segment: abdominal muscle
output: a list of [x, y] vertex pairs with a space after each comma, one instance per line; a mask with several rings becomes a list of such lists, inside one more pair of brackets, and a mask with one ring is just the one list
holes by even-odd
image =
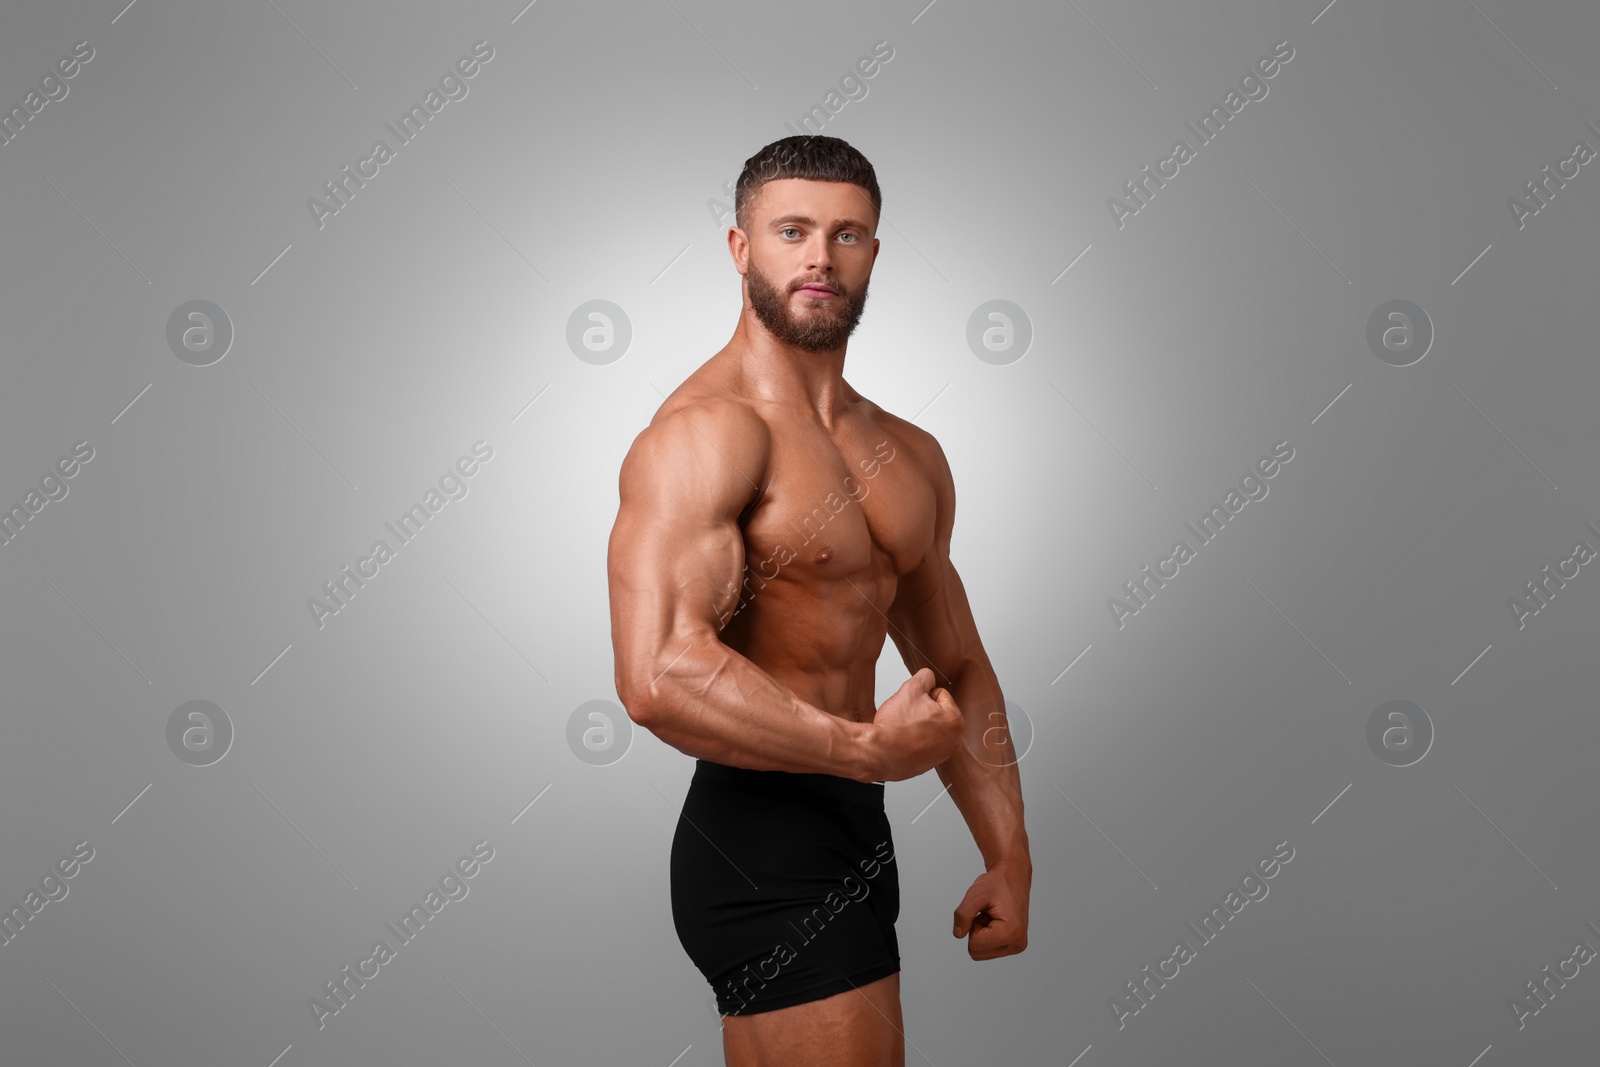
[[875, 714], [875, 670], [887, 633], [887, 620], [866, 597], [875, 595], [875, 583], [869, 574], [846, 580], [799, 584], [793, 582], [771, 581], [731, 620], [720, 636], [725, 643], [754, 663], [800, 699], [838, 717], [857, 722], [870, 722]]

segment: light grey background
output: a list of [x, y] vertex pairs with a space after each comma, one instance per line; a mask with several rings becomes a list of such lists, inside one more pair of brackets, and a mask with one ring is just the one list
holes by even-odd
[[[3, 1060], [19, 1064], [720, 1064], [718, 1021], [670, 923], [667, 852], [692, 761], [639, 729], [622, 760], [591, 766], [568, 748], [568, 718], [585, 701], [614, 699], [604, 560], [621, 457], [655, 406], [733, 330], [739, 290], [714, 206], [748, 154], [781, 135], [881, 39], [895, 54], [825, 126], [871, 158], [883, 189], [882, 253], [846, 375], [860, 391], [939, 436], [960, 492], [954, 554], [1005, 693], [1036, 730], [1021, 767], [1036, 870], [1028, 951], [980, 965], [949, 935], [950, 914], [981, 865], [967, 829], [933, 774], [887, 787], [904, 897], [899, 927], [908, 1063], [1563, 1065], [1592, 1061], [1600, 1034], [1600, 973], [1588, 966], [1521, 1029], [1506, 1002], [1600, 924], [1594, 710], [1597, 577], [1588, 565], [1520, 629], [1507, 601], [1599, 524], [1595, 260], [1600, 164], [1587, 165], [1520, 229], [1507, 201], [1600, 123], [1600, 11], [1590, 4], [1486, 0], [1020, 4], [719, 2], [370, 4], [114, 2], [10, 5], [0, 17], [0, 107], [13, 108], [82, 39], [95, 55], [0, 153], [4, 376], [0, 396], [0, 503], [9, 509], [79, 440], [95, 455], [0, 553], [0, 904], [16, 905], [78, 840], [95, 855], [0, 952]], [[1280, 440], [1295, 450], [1270, 487], [1120, 630], [1107, 603]], [[1296, 850], [1271, 887], [1121, 1030], [1109, 1003], [1280, 840]], [[480, 39], [495, 50], [468, 87], [320, 230], [306, 205]], [[324, 1027], [306, 1005], [475, 842], [495, 858]], [[479, 440], [495, 452], [424, 530], [319, 629], [306, 605]], [[1121, 229], [1106, 204], [1282, 40], [1295, 57]], [[1436, 336], [1421, 362], [1394, 368], [1367, 348], [1367, 318], [1396, 298], [1424, 308]], [[1395, 698], [1423, 707], [1436, 733], [1425, 759], [1395, 768], [1367, 747], [1368, 716]], [[168, 316], [196, 298], [224, 308], [235, 338], [220, 362], [192, 367], [166, 345]], [[214, 701], [235, 730], [223, 760], [194, 767], [167, 747], [167, 720], [188, 700]], [[1016, 363], [980, 361], [965, 343], [968, 315], [995, 298], [1025, 309], [1034, 339]], [[624, 308], [633, 340], [614, 363], [581, 361], [566, 345], [568, 316], [592, 299]], [[880, 699], [906, 676], [890, 644], [879, 669]]]

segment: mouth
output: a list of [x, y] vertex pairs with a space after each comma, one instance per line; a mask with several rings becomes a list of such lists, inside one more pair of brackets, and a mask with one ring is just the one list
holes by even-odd
[[807, 283], [799, 288], [797, 292], [813, 298], [824, 299], [829, 299], [839, 296], [838, 292], [833, 288], [821, 283]]

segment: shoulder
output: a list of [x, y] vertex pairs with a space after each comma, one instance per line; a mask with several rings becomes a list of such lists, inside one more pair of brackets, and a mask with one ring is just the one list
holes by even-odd
[[698, 431], [728, 440], [748, 439], [752, 443], [768, 443], [771, 436], [767, 423], [749, 403], [740, 398], [703, 391], [680, 391], [667, 398], [657, 410], [640, 437], [652, 436], [659, 437]]
[[948, 461], [942, 447], [934, 435], [906, 419], [893, 414], [865, 397], [859, 397], [870, 420], [883, 429], [894, 447], [904, 450], [917, 460], [928, 473], [936, 489], [942, 494], [948, 490], [953, 491], [953, 481]]
[[772, 445], [771, 429], [751, 405], [738, 398], [720, 395], [704, 389], [679, 387], [658, 409], [647, 426], [636, 436], [623, 463], [622, 478], [624, 485], [646, 483], [658, 490], [713, 492], [717, 496], [754, 497], [766, 476]]

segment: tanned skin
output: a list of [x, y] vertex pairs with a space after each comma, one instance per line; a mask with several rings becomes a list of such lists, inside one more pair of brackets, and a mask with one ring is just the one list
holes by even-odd
[[[617, 692], [632, 720], [689, 756], [737, 767], [835, 775], [863, 782], [906, 780], [934, 769], [968, 824], [985, 867], [954, 910], [953, 931], [976, 961], [1025, 950], [1032, 869], [1020, 784], [999, 684], [979, 638], [963, 585], [948, 557], [956, 501], [950, 467], [933, 436], [862, 397], [842, 377], [847, 335], [861, 309], [878, 249], [878, 217], [865, 190], [854, 184], [787, 178], [768, 181], [746, 207], [750, 229], [730, 228], [729, 250], [742, 279], [743, 309], [731, 339], [673, 392], [633, 443], [620, 471], [620, 509], [608, 546], [608, 572]], [[848, 992], [768, 1012], [723, 1017], [724, 1052], [729, 1067], [903, 1067], [904, 1039], [897, 974]], [[875, 667], [886, 635], [892, 636], [912, 677], [875, 708]], [[826, 284], [834, 296], [801, 289], [806, 282]]]

